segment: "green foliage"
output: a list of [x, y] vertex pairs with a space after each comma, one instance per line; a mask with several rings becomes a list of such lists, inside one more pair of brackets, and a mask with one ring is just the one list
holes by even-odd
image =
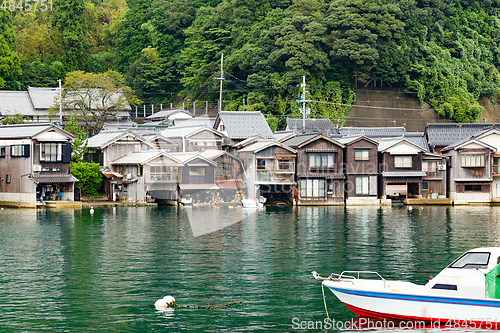
[[317, 82], [313, 87], [310, 98], [316, 102], [311, 104], [311, 116], [319, 118], [328, 118], [334, 123], [338, 123], [342, 126], [343, 125], [348, 112], [355, 99], [355, 94], [353, 90], [349, 89], [343, 89], [339, 82], [328, 82], [323, 86], [321, 82]]
[[15, 39], [15, 34], [13, 29], [11, 16], [10, 12], [4, 10], [0, 10], [0, 90], [6, 85], [6, 80], [16, 75], [21, 74], [20, 61], [19, 57], [12, 49]]
[[79, 127], [77, 120], [72, 115], [69, 121], [65, 125], [64, 129], [75, 137], [71, 143], [71, 159], [74, 163], [82, 160], [84, 155], [88, 151], [87, 144], [87, 136], [85, 130], [81, 127]]
[[0, 122], [1, 125], [18, 124], [23, 124], [25, 119], [22, 114], [17, 113], [16, 114], [4, 116]]
[[86, 196], [97, 196], [98, 194], [97, 190], [100, 186], [102, 179], [102, 174], [100, 171], [100, 167], [98, 163], [94, 163], [81, 161], [79, 162], [71, 162], [71, 174], [79, 180], [79, 182], [75, 183], [75, 187], [82, 189], [82, 194]]

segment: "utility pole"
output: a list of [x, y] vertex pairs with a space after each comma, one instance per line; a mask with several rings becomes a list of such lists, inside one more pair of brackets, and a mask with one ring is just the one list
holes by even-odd
[[60, 126], [62, 127], [63, 123], [62, 125], [62, 80], [60, 79], [58, 79], [59, 87], [59, 114]]
[[306, 131], [305, 118], [306, 120], [306, 102], [310, 102], [306, 100], [306, 89], [305, 76], [302, 76], [303, 80], [302, 85], [301, 83], [302, 90], [302, 94], [301, 98], [302, 104], [303, 124], [303, 133], [307, 132]]
[[219, 105], [219, 112], [222, 111], [222, 90], [224, 77], [223, 68], [223, 52], [221, 55], [221, 73], [220, 78], [218, 78], [220, 81], [220, 88]]

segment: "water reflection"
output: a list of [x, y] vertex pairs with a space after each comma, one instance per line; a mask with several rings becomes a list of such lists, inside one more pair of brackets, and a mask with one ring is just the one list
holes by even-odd
[[[261, 211], [246, 212], [240, 208], [210, 208], [188, 211], [180, 208], [122, 208], [96, 209], [92, 216], [87, 210], [0, 210], [0, 280], [2, 288], [0, 295], [0, 327], [7, 331], [34, 331], [45, 330], [53, 332], [104, 331], [151, 331], [167, 329], [173, 331], [292, 331], [292, 319], [322, 321], [325, 317], [320, 285], [309, 276], [313, 269], [324, 275], [345, 270], [375, 270], [388, 279], [403, 279], [422, 284], [467, 249], [483, 246], [497, 246], [500, 238], [500, 207], [415, 207], [410, 211], [404, 207], [268, 207]], [[179, 309], [169, 312], [156, 312], [153, 302], [166, 295], [173, 295], [179, 304], [208, 305], [248, 299], [245, 307], [231, 307], [215, 311]], [[356, 316], [331, 295], [327, 295], [330, 316], [338, 320], [351, 320]]]

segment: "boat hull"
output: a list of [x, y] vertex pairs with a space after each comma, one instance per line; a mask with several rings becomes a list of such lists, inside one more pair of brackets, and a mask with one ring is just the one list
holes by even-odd
[[500, 328], [500, 300], [489, 299], [462, 298], [408, 294], [397, 292], [387, 292], [360, 290], [351, 287], [335, 286], [339, 282], [325, 281], [322, 283], [331, 290], [337, 297], [342, 302], [355, 313], [361, 316], [398, 320], [419, 320], [431, 322], [473, 324], [482, 326], [491, 323], [498, 323]]

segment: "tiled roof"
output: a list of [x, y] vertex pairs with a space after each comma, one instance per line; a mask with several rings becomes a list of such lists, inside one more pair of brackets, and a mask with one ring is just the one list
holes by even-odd
[[0, 126], [0, 138], [30, 138], [43, 131], [51, 127], [53, 125], [49, 123], [31, 123], [29, 124], [7, 125]]
[[46, 115], [46, 112], [36, 112], [35, 108], [34, 108], [29, 95], [27, 91], [0, 91], [0, 111], [1, 115], [15, 114], [18, 113], [27, 116]]
[[151, 115], [146, 117], [146, 119], [150, 119], [165, 118], [169, 117], [169, 116], [179, 112], [183, 112], [184, 113], [189, 114], [188, 112], [181, 108], [178, 108], [174, 109], [162, 110]]
[[173, 122], [174, 126], [184, 126], [182, 127], [189, 126], [201, 126], [205, 125], [213, 128], [215, 122], [215, 118], [201, 117], [196, 117], [198, 118], [186, 119], [181, 118], [179, 119], [174, 119]]
[[290, 147], [275, 140], [262, 140], [249, 145], [239, 150], [241, 152], [252, 152], [254, 153], [272, 146], [278, 146], [284, 148], [288, 150], [293, 154], [295, 154], [297, 150], [295, 150]]
[[162, 131], [161, 130], [161, 135], [168, 138], [184, 137], [198, 130], [203, 127], [205, 126], [203, 125], [196, 125], [198, 126], [174, 127], [170, 127]]
[[32, 179], [41, 184], [56, 183], [72, 183], [80, 181], [72, 175], [71, 174], [67, 174], [65, 175], [34, 175], [33, 174]]
[[405, 127], [341, 127], [338, 132], [343, 136], [359, 136], [363, 135], [371, 138], [373, 136], [400, 136], [407, 133]]
[[343, 174], [331, 174], [320, 173], [316, 174], [298, 174], [297, 176], [300, 178], [317, 178], [336, 179], [345, 179], [345, 175]]
[[426, 138], [424, 132], [407, 132], [402, 136], [369, 136], [369, 138], [375, 141], [379, 142], [379, 146], [379, 150], [384, 150], [380, 148], [380, 146], [386, 141], [396, 141], [404, 139], [420, 147], [425, 151], [429, 151], [429, 149]]
[[28, 87], [28, 93], [31, 99], [31, 101], [35, 109], [46, 110], [54, 106], [58, 105], [59, 95], [59, 88], [50, 88], [32, 87]]
[[225, 125], [225, 129], [231, 139], [245, 139], [254, 136], [259, 135], [265, 138], [274, 138], [273, 134], [266, 120], [260, 111], [221, 111], [218, 116], [221, 121]]
[[426, 173], [422, 171], [383, 171], [382, 174], [383, 177], [399, 177], [403, 178], [406, 177], [425, 177], [426, 175]]
[[[305, 133], [316, 133], [321, 132], [327, 136], [333, 135], [338, 133], [337, 132], [330, 119], [305, 119]], [[303, 133], [303, 119], [287, 118], [287, 122], [286, 129], [289, 130], [294, 130], [300, 133]]]
[[462, 124], [456, 123], [431, 123], [426, 125], [426, 131], [429, 145], [438, 146], [447, 146], [463, 140], [468, 139], [482, 131], [493, 128], [500, 129], [500, 125], [496, 124], [486, 123]]
[[296, 148], [303, 143], [317, 136], [318, 136], [319, 133], [312, 133], [314, 134], [299, 135], [292, 138], [282, 142], [285, 144], [290, 147], [295, 148]]
[[216, 190], [220, 188], [217, 185], [213, 184], [179, 184], [180, 189], [183, 190]]
[[116, 138], [123, 135], [126, 131], [102, 131], [98, 133], [98, 134], [91, 137], [87, 140], [87, 147], [90, 148], [102, 148], [113, 142]]

